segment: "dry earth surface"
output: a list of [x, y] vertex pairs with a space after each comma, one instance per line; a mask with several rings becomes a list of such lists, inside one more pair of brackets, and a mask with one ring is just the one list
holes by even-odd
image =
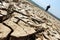
[[60, 21], [56, 19], [56, 18], [52, 16], [47, 12], [39, 8], [27, 0], [1, 0], [0, 3], [0, 40], [60, 40]]

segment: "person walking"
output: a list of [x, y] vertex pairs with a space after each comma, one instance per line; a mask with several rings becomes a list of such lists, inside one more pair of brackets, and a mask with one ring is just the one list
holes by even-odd
[[45, 11], [49, 11], [48, 10], [50, 7], [50, 5], [48, 5]]

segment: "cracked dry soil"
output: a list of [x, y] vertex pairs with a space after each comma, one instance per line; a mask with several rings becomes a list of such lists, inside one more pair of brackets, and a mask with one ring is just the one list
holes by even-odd
[[60, 21], [51, 15], [47, 12], [43, 10], [40, 8], [39, 8], [35, 5], [27, 0], [0, 0], [0, 40], [60, 40], [60, 28], [59, 30], [60, 26]]

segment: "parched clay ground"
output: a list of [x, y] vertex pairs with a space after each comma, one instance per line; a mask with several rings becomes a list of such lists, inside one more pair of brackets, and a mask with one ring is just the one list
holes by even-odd
[[5, 1], [1, 1], [0, 4], [0, 40], [60, 40], [60, 21], [58, 20], [54, 17], [50, 15], [50, 14], [43, 10], [39, 8], [38, 7], [27, 0], [12, 0], [14, 1], [10, 0], [3, 0]]

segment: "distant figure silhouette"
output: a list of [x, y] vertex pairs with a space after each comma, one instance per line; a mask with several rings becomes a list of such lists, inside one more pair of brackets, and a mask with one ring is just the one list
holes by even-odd
[[50, 7], [50, 5], [48, 5], [45, 11], [49, 11], [48, 10]]

